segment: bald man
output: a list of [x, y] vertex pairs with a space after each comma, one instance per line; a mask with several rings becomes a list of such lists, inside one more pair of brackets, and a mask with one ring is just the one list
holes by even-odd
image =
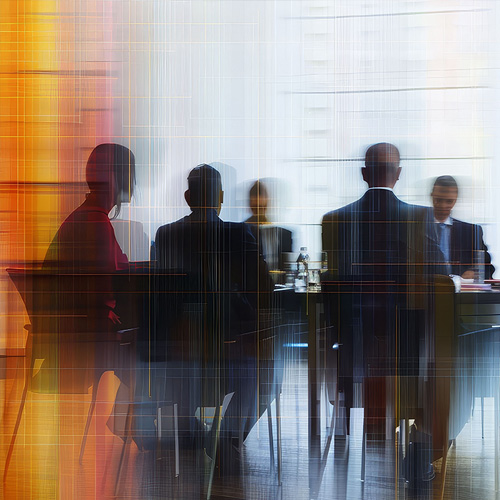
[[378, 278], [384, 281], [408, 281], [412, 274], [422, 272], [415, 265], [423, 262], [422, 240], [425, 236], [424, 226], [415, 222], [425, 221], [425, 208], [408, 204], [398, 199], [392, 191], [401, 174], [399, 151], [393, 144], [380, 143], [372, 146], [366, 151], [365, 164], [361, 171], [362, 177], [369, 187], [363, 197], [351, 204], [326, 214], [322, 222], [322, 233], [323, 249], [328, 255], [328, 265], [330, 276], [336, 279], [359, 277]]
[[[322, 221], [322, 237], [323, 249], [328, 254], [328, 276], [323, 289], [335, 293], [325, 295], [327, 321], [334, 327], [331, 345], [340, 345], [339, 358], [339, 389], [344, 393], [347, 412], [353, 403], [353, 384], [364, 377], [367, 384], [373, 383], [375, 373], [383, 377], [394, 372], [396, 347], [399, 359], [418, 358], [418, 337], [423, 329], [418, 326], [419, 319], [405, 317], [405, 322], [413, 325], [400, 333], [396, 344], [397, 318], [403, 323], [402, 314], [413, 315], [406, 303], [408, 295], [399, 291], [407, 289], [406, 285], [420, 281], [423, 270], [424, 246], [426, 242], [425, 229], [426, 208], [407, 204], [400, 200], [392, 191], [401, 174], [399, 151], [393, 144], [379, 143], [368, 148], [361, 174], [368, 187], [364, 195], [355, 202], [326, 214]], [[384, 424], [382, 408], [385, 390], [384, 382], [380, 381], [374, 391], [370, 391], [370, 387], [365, 387], [365, 396], [369, 398], [376, 392], [380, 394], [379, 401], [364, 403], [380, 408], [381, 416], [376, 423]], [[400, 363], [397, 369], [401, 375], [409, 364], [405, 366]]]

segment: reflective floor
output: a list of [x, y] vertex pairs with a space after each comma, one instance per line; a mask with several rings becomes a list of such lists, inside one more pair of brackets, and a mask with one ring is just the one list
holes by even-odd
[[[93, 420], [82, 465], [78, 461], [80, 446], [90, 395], [47, 395], [28, 393], [28, 399], [3, 493], [3, 499], [92, 499], [97, 498], [150, 499], [171, 498], [185, 499], [206, 497], [208, 478], [199, 472], [204, 469], [199, 452], [180, 449], [180, 477], [175, 477], [173, 448], [141, 452], [134, 443], [130, 444], [128, 457], [117, 480], [123, 441], [112, 434], [105, 425], [112, 408], [118, 379], [107, 373], [100, 386], [96, 416]], [[311, 471], [313, 477], [310, 488], [307, 425], [307, 367], [305, 361], [290, 358], [286, 365], [282, 399], [282, 442], [283, 458], [282, 485], [278, 487], [277, 458], [271, 461], [269, 441], [269, 423], [266, 412], [244, 442], [240, 474], [220, 476], [216, 469], [211, 492], [211, 498], [256, 499], [387, 499], [414, 497], [397, 476], [394, 441], [368, 441], [366, 460], [366, 481], [361, 483], [361, 449], [362, 409], [354, 410], [351, 423], [352, 435], [348, 441], [341, 437], [334, 438], [328, 447], [328, 415], [323, 410], [322, 432], [323, 461]], [[444, 499], [495, 499], [494, 468], [494, 427], [493, 400], [486, 397], [484, 407], [485, 440], [481, 438], [481, 404], [477, 397], [474, 415], [459, 435], [449, 454]], [[22, 389], [22, 364], [19, 357], [17, 371], [14, 361], [11, 367], [18, 377], [8, 378], [3, 388], [11, 396], [4, 398], [12, 403], [5, 408], [2, 439], [2, 456], [5, 457]], [[439, 498], [442, 478], [440, 461], [434, 464], [437, 473], [427, 497]], [[273, 429], [274, 453], [277, 453], [276, 432], [276, 406], [274, 402], [271, 407]]]

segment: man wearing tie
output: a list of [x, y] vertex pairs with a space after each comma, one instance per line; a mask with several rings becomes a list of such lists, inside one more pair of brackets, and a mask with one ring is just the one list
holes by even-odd
[[451, 217], [452, 210], [457, 201], [459, 192], [456, 180], [452, 176], [447, 175], [436, 178], [431, 194], [433, 209], [429, 226], [429, 236], [435, 240], [439, 247], [440, 255], [434, 260], [445, 263], [447, 273], [460, 276], [466, 279], [474, 279], [474, 268], [478, 261], [481, 262], [484, 255], [485, 278], [490, 280], [494, 271], [488, 251], [483, 239], [483, 232], [481, 226], [464, 222]]

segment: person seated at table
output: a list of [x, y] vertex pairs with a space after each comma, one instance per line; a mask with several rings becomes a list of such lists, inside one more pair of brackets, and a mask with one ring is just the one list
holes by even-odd
[[[135, 183], [135, 158], [132, 152], [123, 145], [107, 143], [96, 146], [89, 156], [86, 166], [86, 181], [90, 190], [84, 202], [67, 217], [58, 230], [47, 251], [42, 269], [62, 275], [69, 274], [87, 276], [79, 280], [76, 276], [74, 283], [91, 288], [91, 290], [76, 290], [67, 296], [68, 303], [57, 305], [62, 309], [74, 309], [77, 313], [71, 317], [61, 316], [58, 327], [61, 331], [114, 332], [123, 327], [119, 315], [116, 310], [116, 301], [113, 292], [111, 273], [128, 267], [128, 260], [118, 244], [108, 214], [115, 207], [114, 216], [118, 215], [122, 203], [131, 201]], [[73, 350], [70, 355], [80, 357], [81, 364], [74, 360], [77, 365], [84, 365], [83, 360], [87, 356], [89, 366], [93, 366], [95, 346], [90, 344], [81, 345], [80, 353]], [[104, 370], [108, 361], [113, 365], [114, 361], [103, 359], [108, 355], [98, 348], [95, 352]], [[92, 375], [79, 369], [75, 376]], [[87, 383], [92, 383], [92, 377]], [[63, 355], [60, 362], [64, 362]]]
[[393, 188], [399, 179], [401, 172], [399, 151], [393, 144], [379, 143], [368, 148], [365, 157], [365, 164], [361, 171], [363, 179], [368, 184], [368, 189], [360, 199], [346, 206], [327, 213], [322, 219], [322, 234], [323, 250], [327, 252], [329, 274], [336, 277], [379, 276], [386, 281], [393, 279], [407, 281], [411, 279], [408, 273], [420, 271], [407, 266], [413, 262], [423, 261], [424, 233], [425, 207], [407, 204], [399, 199], [394, 193]]
[[118, 243], [108, 214], [115, 208], [114, 218], [118, 216], [123, 202], [130, 202], [135, 184], [135, 159], [133, 153], [127, 148], [118, 144], [101, 144], [94, 148], [89, 157], [86, 167], [86, 181], [90, 191], [81, 205], [69, 215], [60, 227], [49, 247], [42, 267], [75, 272], [110, 272], [128, 268], [128, 258], [122, 251]]
[[[374, 425], [382, 432], [379, 424], [388, 425], [391, 415], [385, 416], [385, 409], [391, 389], [388, 385], [397, 368], [399, 375], [415, 376], [417, 373], [409, 361], [418, 359], [421, 318], [409, 306], [410, 296], [405, 289], [422, 280], [425, 271], [424, 260], [426, 253], [425, 220], [426, 208], [405, 203], [392, 192], [401, 174], [399, 150], [392, 144], [380, 143], [367, 148], [361, 175], [369, 188], [360, 199], [348, 205], [328, 213], [322, 218], [322, 243], [328, 259], [328, 274], [323, 283], [329, 326], [333, 327], [334, 337], [326, 345], [337, 345], [339, 349], [339, 390], [344, 393], [347, 418], [347, 433], [349, 433], [349, 410], [353, 404], [353, 382], [364, 380], [365, 418], [369, 417], [367, 425]], [[394, 432], [386, 426], [385, 432]], [[334, 355], [335, 351], [329, 350], [329, 355]]]
[[265, 183], [261, 180], [257, 180], [252, 184], [249, 194], [249, 205], [253, 215], [245, 221], [250, 227], [259, 245], [259, 249], [268, 267], [269, 271], [284, 271], [284, 263], [283, 252], [292, 252], [292, 232], [284, 228], [273, 225], [267, 215], [269, 200], [269, 193]]
[[222, 221], [219, 216], [224, 196], [220, 173], [210, 165], [202, 164], [191, 171], [188, 177], [188, 189], [185, 193], [185, 199], [191, 210], [191, 214], [175, 222], [161, 226], [156, 233], [155, 244], [156, 260], [160, 269], [171, 269], [182, 270], [197, 278], [200, 290], [230, 292], [230, 306], [223, 313], [234, 313], [226, 319], [225, 341], [229, 339], [232, 334], [239, 333], [250, 326], [243, 323], [248, 320], [253, 323], [258, 307], [265, 307], [264, 293], [270, 289], [270, 282], [263, 272], [266, 268], [259, 253], [257, 243], [250, 229], [246, 224]]
[[[242, 347], [242, 333], [256, 332], [259, 310], [267, 305], [267, 296], [271, 286], [266, 267], [259, 254], [258, 245], [248, 225], [243, 223], [225, 222], [219, 216], [224, 197], [220, 173], [210, 165], [202, 164], [193, 169], [188, 175], [188, 188], [184, 196], [191, 210], [191, 214], [175, 222], [161, 226], [156, 233], [155, 246], [157, 265], [159, 269], [186, 273], [190, 289], [184, 296], [202, 306], [203, 316], [199, 336], [195, 337], [197, 325], [194, 312], [188, 319], [192, 327], [182, 329], [183, 341], [188, 344], [184, 351], [192, 354], [186, 362], [194, 374], [198, 370], [194, 353], [201, 350], [205, 372], [203, 379], [193, 377], [191, 382], [185, 381], [192, 395], [198, 394], [201, 399], [201, 383], [203, 387], [203, 401], [212, 401], [208, 406], [220, 405], [225, 394], [236, 392], [226, 412], [221, 433], [230, 439], [222, 440], [227, 444], [243, 430], [244, 437], [256, 421], [257, 351]], [[187, 407], [183, 415], [194, 415], [195, 407]], [[222, 462], [227, 466], [231, 464], [232, 459], [226, 457]], [[258, 342], [245, 342], [246, 346], [252, 345], [255, 350]], [[228, 456], [233, 456], [234, 448], [229, 444], [231, 451]], [[176, 395], [172, 400], [181, 399], [183, 395]], [[190, 337], [183, 334], [186, 330], [191, 332]], [[190, 404], [199, 398], [193, 395]], [[213, 377], [208, 373], [218, 373]]]
[[474, 269], [478, 256], [483, 252], [484, 258], [485, 279], [491, 279], [495, 269], [491, 263], [491, 258], [483, 239], [483, 232], [481, 226], [461, 221], [452, 217], [452, 211], [457, 201], [459, 193], [458, 184], [452, 176], [446, 175], [436, 178], [431, 194], [433, 207], [429, 212], [430, 222], [428, 226], [428, 232], [430, 237], [435, 240], [440, 252], [436, 256], [436, 260], [445, 265], [447, 274], [457, 275], [468, 280], [474, 278]]

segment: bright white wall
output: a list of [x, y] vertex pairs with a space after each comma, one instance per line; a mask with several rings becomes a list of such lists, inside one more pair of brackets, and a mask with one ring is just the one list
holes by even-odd
[[319, 251], [321, 214], [356, 199], [365, 190], [359, 173], [365, 148], [374, 142], [387, 141], [397, 144], [403, 157], [403, 173], [396, 193], [407, 201], [428, 205], [431, 179], [442, 174], [455, 175], [463, 188], [455, 216], [481, 224], [500, 268], [500, 237], [497, 225], [496, 200], [499, 186], [494, 147], [499, 128], [496, 113], [498, 11], [495, 0], [434, 0], [430, 1], [378, 0], [286, 0], [195, 0], [191, 1], [127, 0], [113, 11], [116, 55], [126, 62], [116, 80], [116, 91], [125, 97], [117, 103], [116, 135], [131, 143], [139, 163], [138, 194], [128, 215], [142, 222], [152, 238], [157, 226], [189, 213], [183, 199], [188, 171], [200, 162], [220, 162], [223, 172], [226, 200], [222, 217], [240, 221], [249, 215], [245, 209], [248, 185], [257, 177], [277, 178], [276, 222], [295, 227], [295, 244]]

